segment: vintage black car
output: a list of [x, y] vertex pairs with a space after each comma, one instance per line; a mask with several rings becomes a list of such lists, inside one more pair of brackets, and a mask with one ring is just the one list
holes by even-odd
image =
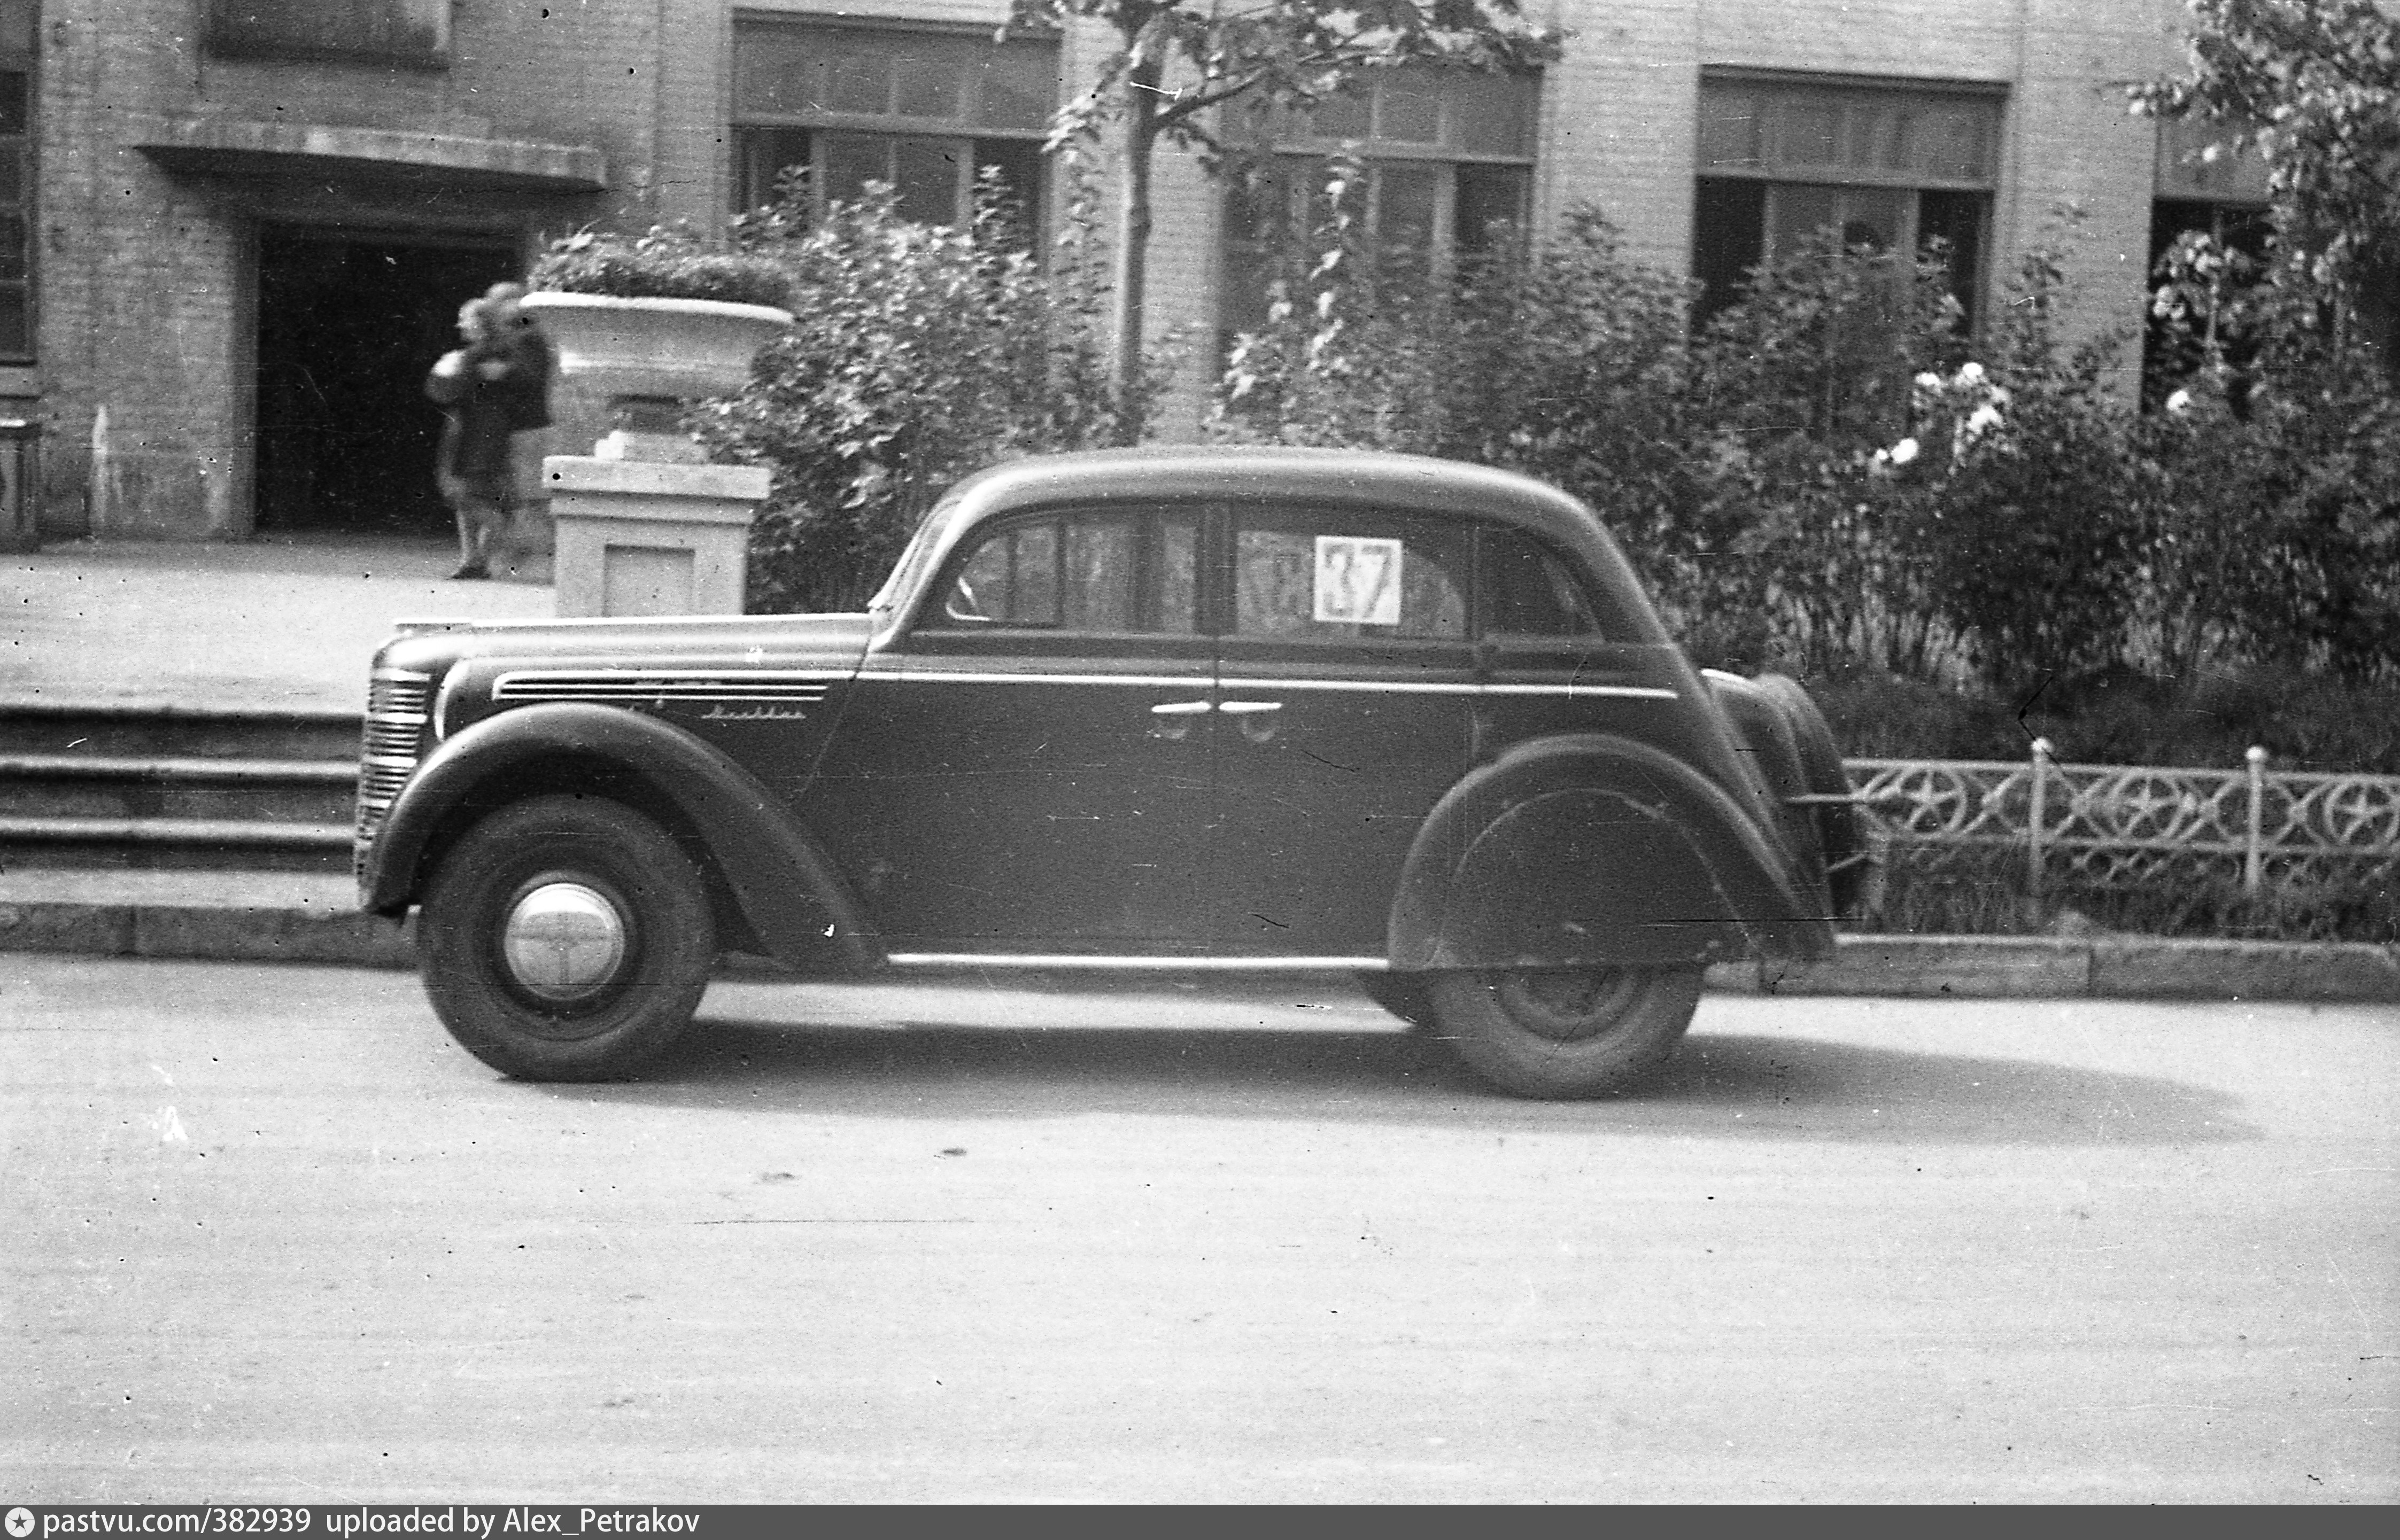
[[404, 631], [374, 661], [359, 804], [357, 869], [366, 908], [395, 917], [418, 905], [417, 946], [434, 1008], [461, 1043], [502, 1072], [539, 1081], [616, 1077], [655, 1055], [687, 1025], [722, 953], [755, 954], [817, 976], [950, 968], [1345, 972], [1497, 1085], [1526, 1096], [1579, 1097], [1627, 1089], [1665, 1061], [1692, 1017], [1707, 962], [1745, 957], [1820, 958], [1863, 869], [1842, 769], [1821, 715], [1791, 680], [1699, 674], [1674, 643], [1599, 517], [1558, 490], [1493, 469], [1408, 457], [1285, 449], [1165, 449], [1035, 457], [973, 476], [934, 508], [865, 613], [430, 626]]

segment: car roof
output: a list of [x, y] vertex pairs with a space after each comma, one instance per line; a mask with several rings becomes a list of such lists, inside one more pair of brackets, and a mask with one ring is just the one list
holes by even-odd
[[1112, 449], [1037, 456], [994, 467], [963, 480], [947, 499], [967, 519], [1038, 505], [1141, 495], [1173, 500], [1292, 498], [1477, 512], [1551, 529], [1564, 539], [1599, 525], [1585, 505], [1555, 488], [1518, 473], [1456, 460], [1379, 451], [1267, 445], [1194, 445]]

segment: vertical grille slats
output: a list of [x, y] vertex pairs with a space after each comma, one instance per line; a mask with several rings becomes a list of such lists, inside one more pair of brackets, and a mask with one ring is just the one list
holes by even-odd
[[362, 873], [366, 853], [399, 792], [416, 767], [431, 684], [430, 675], [414, 671], [379, 668], [371, 676], [368, 703], [363, 721], [356, 810], [353, 860], [354, 872]]

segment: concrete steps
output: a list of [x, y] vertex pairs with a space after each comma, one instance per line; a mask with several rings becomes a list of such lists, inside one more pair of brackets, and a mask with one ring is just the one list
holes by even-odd
[[327, 711], [198, 709], [166, 703], [75, 703], [0, 702], [0, 867], [12, 871], [75, 869], [348, 872], [360, 733], [359, 714]]

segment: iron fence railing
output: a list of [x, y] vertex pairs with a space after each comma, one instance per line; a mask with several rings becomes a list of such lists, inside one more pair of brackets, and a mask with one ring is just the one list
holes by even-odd
[[2400, 874], [2400, 776], [2269, 770], [2267, 751], [2253, 746], [2240, 770], [2062, 764], [2052, 758], [2048, 740], [2037, 740], [2024, 761], [1848, 760], [1849, 778], [1889, 854], [1937, 865], [1946, 852], [2021, 851], [2031, 889], [2061, 879], [2107, 886], [2138, 884], [2161, 876], [2213, 874], [2237, 879], [2252, 893], [2266, 885], [2322, 879], [2342, 873]]

